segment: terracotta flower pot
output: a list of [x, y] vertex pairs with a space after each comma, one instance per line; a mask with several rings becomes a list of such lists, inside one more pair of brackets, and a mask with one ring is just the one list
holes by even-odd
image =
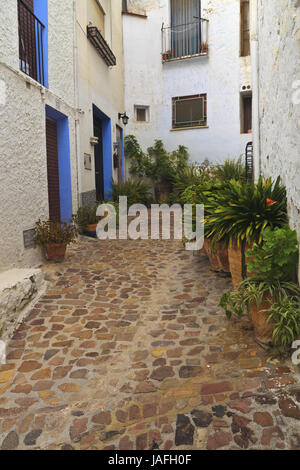
[[45, 245], [45, 252], [46, 258], [47, 260], [56, 261], [62, 261], [65, 257], [66, 250], [67, 246], [66, 244], [61, 243], [59, 244], [49, 244]]
[[86, 231], [88, 233], [95, 233], [97, 228], [97, 224], [98, 225], [96, 222], [95, 224], [91, 224], [87, 226]]
[[[233, 285], [235, 290], [243, 280], [243, 264], [242, 247], [242, 243], [238, 246], [236, 242], [233, 242], [231, 246], [228, 247], [228, 253], [229, 265], [232, 278]], [[247, 277], [251, 277], [255, 274], [250, 274], [247, 270], [247, 265], [246, 270]], [[247, 244], [245, 248], [245, 253], [251, 248]], [[250, 258], [245, 258], [246, 265]]]
[[220, 269], [220, 266], [218, 257], [216, 253], [212, 251], [211, 246], [211, 240], [207, 238], [204, 239], [204, 244], [205, 250], [208, 256], [212, 270], [217, 271], [221, 270]]
[[263, 311], [270, 308], [270, 303], [272, 300], [268, 294], [265, 294], [261, 303], [258, 308], [256, 302], [253, 302], [250, 307], [250, 311], [251, 317], [253, 324], [256, 338], [257, 342], [264, 346], [272, 344], [273, 333], [273, 329], [274, 325], [272, 321], [268, 322], [269, 317], [268, 313]]
[[228, 250], [226, 246], [221, 242], [216, 243], [212, 249], [211, 244], [211, 240], [206, 238], [205, 237], [204, 244], [204, 248], [209, 258], [212, 269], [216, 271], [229, 272]]

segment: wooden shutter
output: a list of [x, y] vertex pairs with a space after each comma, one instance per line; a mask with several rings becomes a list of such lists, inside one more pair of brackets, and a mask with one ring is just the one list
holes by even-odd
[[250, 12], [249, 1], [247, 0], [242, 0], [241, 3], [241, 56], [249, 56], [250, 54]]
[[56, 122], [46, 119], [46, 134], [47, 156], [48, 189], [49, 209], [49, 216], [50, 220], [60, 220], [60, 202], [59, 179], [58, 154], [57, 139], [57, 127]]

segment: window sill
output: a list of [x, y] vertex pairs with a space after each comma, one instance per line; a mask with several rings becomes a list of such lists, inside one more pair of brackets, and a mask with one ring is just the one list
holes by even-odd
[[208, 56], [208, 52], [204, 52], [206, 53], [200, 53], [183, 56], [175, 57], [174, 58], [162, 59], [162, 61], [163, 63], [172, 62], [183, 60], [190, 59], [198, 57], [204, 57]]
[[185, 130], [202, 129], [207, 129], [210, 127], [208, 126], [193, 126], [191, 127], [174, 128], [169, 129], [171, 130], [169, 131], [181, 131]]

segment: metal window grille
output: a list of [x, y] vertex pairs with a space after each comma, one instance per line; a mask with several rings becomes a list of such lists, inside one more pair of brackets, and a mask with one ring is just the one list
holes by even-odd
[[43, 34], [45, 27], [35, 15], [32, 10], [33, 4], [32, 0], [18, 0], [18, 13], [19, 35], [19, 66], [21, 71], [43, 85], [45, 85], [43, 48]]
[[173, 128], [194, 127], [207, 126], [207, 94], [200, 94], [191, 96], [173, 98], [173, 115], [172, 126]]

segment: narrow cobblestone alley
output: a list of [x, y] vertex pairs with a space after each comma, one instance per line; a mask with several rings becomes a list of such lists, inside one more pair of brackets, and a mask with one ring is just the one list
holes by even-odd
[[5, 449], [194, 449], [300, 449], [300, 405], [299, 369], [269, 358], [257, 347], [249, 321], [228, 322], [218, 305], [222, 292], [230, 287], [231, 280], [212, 272], [206, 258], [184, 250], [181, 241], [99, 241], [82, 238], [78, 243], [69, 249], [65, 263], [45, 266], [50, 287], [9, 342], [7, 365], [0, 367], [0, 448]]

